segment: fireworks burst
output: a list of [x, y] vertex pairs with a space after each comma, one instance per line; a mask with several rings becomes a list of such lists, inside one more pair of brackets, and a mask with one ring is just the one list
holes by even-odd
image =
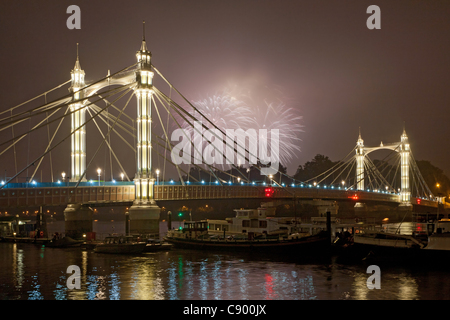
[[[191, 108], [188, 112], [196, 119], [186, 117], [187, 121], [176, 116], [178, 122], [188, 135], [193, 137], [192, 141], [195, 147], [201, 153], [203, 148], [209, 143], [196, 132], [193, 126], [194, 121], [201, 121], [203, 125], [209, 129], [215, 129], [211, 122], [225, 133], [227, 129], [241, 129], [245, 130], [253, 125], [253, 120], [251, 116], [252, 112], [251, 108], [241, 101], [225, 93], [192, 102], [196, 108], [196, 110]], [[225, 164], [225, 160], [223, 160], [223, 164], [219, 164], [220, 168], [227, 169], [231, 166]], [[203, 127], [200, 132], [204, 134], [207, 129]]]
[[[291, 161], [296, 152], [300, 151], [299, 143], [301, 140], [298, 136], [302, 129], [301, 121], [302, 117], [298, 115], [295, 109], [287, 107], [282, 103], [277, 104], [265, 102], [262, 107], [257, 105], [254, 107], [256, 112], [254, 112], [255, 115], [253, 119], [256, 127], [255, 129], [267, 129], [267, 133], [274, 129], [279, 129], [279, 159], [281, 163], [285, 165]], [[259, 140], [263, 139], [264, 146], [265, 150], [270, 150], [271, 141], [268, 136], [260, 135]]]
[[[270, 150], [271, 146], [271, 138], [270, 133], [272, 129], [279, 129], [279, 160], [284, 166], [292, 160], [296, 153], [300, 151], [299, 142], [300, 142], [299, 133], [302, 132], [301, 117], [297, 110], [289, 107], [279, 97], [277, 103], [269, 102], [263, 100], [263, 102], [257, 102], [251, 98], [250, 94], [246, 95], [240, 93], [236, 94], [235, 90], [228, 88], [221, 94], [216, 95], [198, 101], [194, 101], [193, 104], [198, 111], [192, 109], [188, 112], [198, 121], [201, 121], [209, 129], [213, 128], [211, 122], [224, 132], [228, 129], [241, 129], [245, 131], [248, 129], [253, 129], [257, 132], [261, 129], [267, 129], [268, 136], [260, 135], [258, 138], [258, 149], [261, 145], [266, 150]], [[201, 152], [207, 143], [204, 139], [203, 144], [197, 140], [201, 139], [199, 134], [194, 136], [193, 119], [188, 119], [190, 124], [183, 119], [178, 119], [181, 127], [187, 131], [193, 139], [193, 144]], [[272, 93], [265, 89], [265, 96]], [[202, 134], [207, 130], [203, 127]], [[279, 96], [279, 90], [275, 93]], [[227, 165], [220, 165], [224, 168]]]

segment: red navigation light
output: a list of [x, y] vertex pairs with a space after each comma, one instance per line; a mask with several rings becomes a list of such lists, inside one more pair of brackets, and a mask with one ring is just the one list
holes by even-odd
[[349, 197], [349, 198], [354, 200], [358, 200], [359, 198], [357, 194], [352, 195], [354, 196]]
[[419, 198], [416, 199], [417, 203], [417, 204], [421, 204], [421, 199]]
[[265, 188], [265, 196], [268, 197], [272, 197], [274, 193], [274, 189], [272, 188]]

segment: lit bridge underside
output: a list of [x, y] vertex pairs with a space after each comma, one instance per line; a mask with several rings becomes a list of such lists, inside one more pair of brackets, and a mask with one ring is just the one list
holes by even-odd
[[[350, 201], [365, 202], [401, 203], [400, 195], [396, 194], [382, 193], [354, 190], [325, 189], [312, 187], [289, 187], [245, 186], [188, 185], [167, 185], [154, 186], [154, 200], [159, 201], [168, 201], [214, 199], [242, 199], [246, 198], [277, 199], [300, 199], [346, 200]], [[50, 206], [65, 205], [72, 203], [100, 205], [118, 205], [135, 201], [135, 188], [133, 182], [118, 183], [101, 186], [55, 187], [7, 188], [0, 190], [0, 208], [15, 207]], [[437, 202], [411, 197], [411, 204], [437, 208]], [[265, 192], [266, 188], [271, 188], [271, 196], [267, 197]]]

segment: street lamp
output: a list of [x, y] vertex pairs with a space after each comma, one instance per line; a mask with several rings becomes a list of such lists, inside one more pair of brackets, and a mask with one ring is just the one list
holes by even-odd
[[159, 176], [160, 170], [158, 169], [156, 169], [157, 181], [157, 183], [155, 184], [159, 185]]
[[66, 174], [64, 171], [60, 174], [62, 175], [63, 184], [65, 184], [65, 180]]
[[122, 182], [124, 178], [124, 173], [121, 173], [120, 175], [121, 177]]
[[98, 175], [98, 179], [99, 185], [100, 187], [100, 180], [101, 174], [101, 170], [99, 167], [97, 170]]

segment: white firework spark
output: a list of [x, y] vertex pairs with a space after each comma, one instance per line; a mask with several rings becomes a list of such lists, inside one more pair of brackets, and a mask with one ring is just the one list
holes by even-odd
[[[288, 107], [279, 97], [276, 97], [277, 103], [264, 101], [259, 103], [254, 101], [249, 94], [235, 94], [237, 88], [233, 89], [228, 88], [221, 94], [216, 95], [198, 101], [194, 101], [193, 104], [198, 111], [192, 109], [188, 112], [198, 121], [201, 121], [203, 125], [210, 129], [214, 128], [210, 121], [225, 133], [228, 128], [233, 130], [240, 129], [244, 131], [248, 129], [253, 129], [260, 134], [258, 138], [258, 154], [261, 155], [261, 146], [266, 153], [270, 152], [271, 144], [271, 130], [278, 129], [279, 133], [279, 153], [278, 158], [281, 164], [285, 165], [290, 162], [300, 149], [299, 144], [301, 140], [298, 135], [303, 131], [301, 123], [302, 118], [296, 109]], [[189, 121], [189, 123], [184, 120], [177, 117], [182, 128], [193, 138], [192, 141], [195, 147], [201, 152], [208, 143], [204, 140], [200, 142], [201, 137], [200, 134], [194, 134], [195, 130], [193, 126], [194, 120], [185, 116]], [[264, 93], [260, 94], [266, 97], [273, 95], [274, 90], [268, 90], [265, 88]], [[262, 135], [260, 129], [267, 129], [268, 136]], [[280, 91], [278, 89], [274, 95], [279, 96]], [[202, 134], [207, 130], [202, 127]], [[223, 169], [227, 165], [220, 165]], [[248, 150], [253, 148], [249, 145]], [[236, 165], [243, 165], [243, 162]]]
[[[295, 109], [288, 107], [283, 103], [281, 102], [277, 104], [265, 102], [262, 107], [257, 105], [254, 107], [256, 112], [255, 111], [254, 123], [257, 129], [267, 129], [267, 132], [271, 132], [272, 129], [279, 129], [279, 159], [282, 164], [285, 165], [290, 162], [295, 154], [300, 151], [300, 141], [299, 134], [303, 131], [301, 123], [302, 118]], [[260, 135], [259, 140], [263, 139], [263, 147], [270, 151], [271, 139], [264, 135]]]
[[[214, 125], [224, 133], [229, 129], [235, 130], [240, 129], [246, 130], [247, 128], [251, 127], [254, 121], [251, 116], [252, 112], [251, 108], [241, 101], [225, 93], [192, 102], [196, 109], [192, 109], [187, 112], [195, 118], [193, 119], [185, 115], [186, 120], [176, 117], [178, 122], [188, 135], [192, 137], [192, 141], [194, 146], [198, 152], [202, 152], [203, 148], [209, 143], [201, 136], [208, 130], [203, 127], [200, 135], [193, 127], [194, 121], [201, 121], [204, 126], [209, 129], [215, 129]], [[225, 168], [231, 167], [225, 164], [225, 160], [223, 158], [223, 164], [218, 166]], [[224, 134], [223, 141], [226, 141]]]
[[[235, 129], [244, 128], [250, 125], [252, 122], [251, 116], [252, 112], [250, 108], [241, 101], [229, 95], [224, 94], [220, 95], [216, 95], [199, 101], [195, 101], [193, 104], [201, 114], [193, 110], [189, 113], [204, 124], [209, 128], [213, 128], [209, 121], [213, 123], [220, 129], [225, 132], [226, 129]], [[183, 128], [191, 128], [190, 124], [184, 123]]]

